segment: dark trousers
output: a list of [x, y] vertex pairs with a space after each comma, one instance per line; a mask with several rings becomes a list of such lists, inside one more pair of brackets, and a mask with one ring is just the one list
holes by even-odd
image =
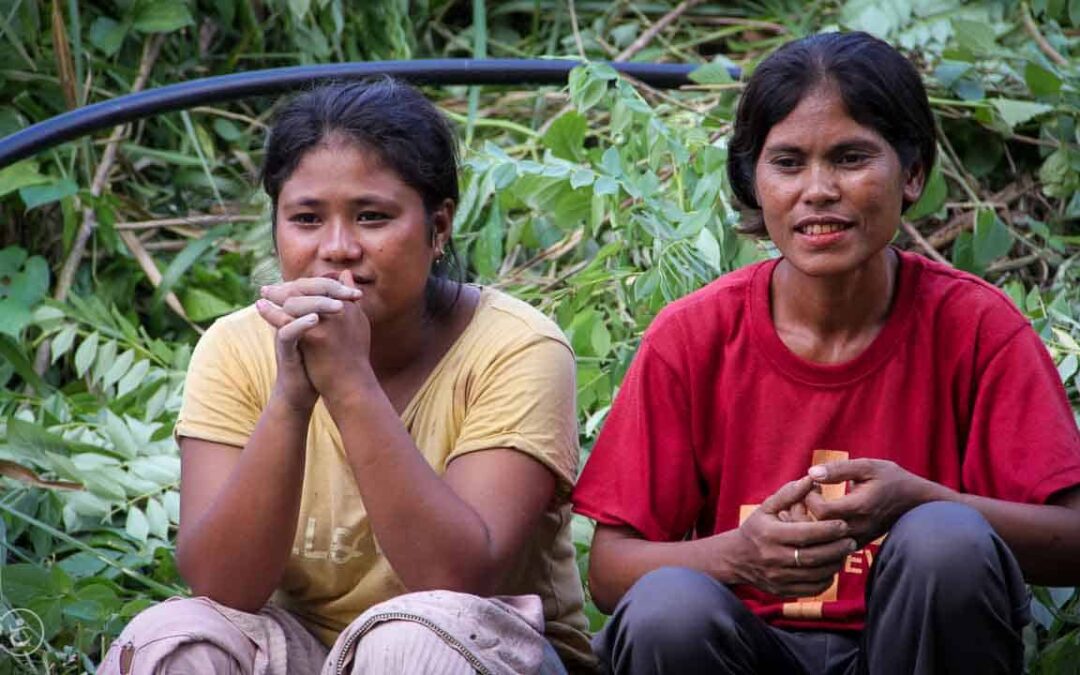
[[917, 507], [898, 520], [884, 542], [868, 579], [866, 629], [860, 633], [785, 630], [771, 627], [748, 610], [727, 586], [697, 571], [675, 567], [661, 568], [643, 576], [624, 596], [604, 630], [594, 638], [594, 648], [607, 672], [617, 675], [671, 674], [785, 674], [902, 675], [944, 673], [989, 675], [1022, 672], [1023, 643], [1020, 633], [1029, 619], [1029, 598], [1019, 567], [1008, 548], [976, 510], [954, 503], [936, 502]]

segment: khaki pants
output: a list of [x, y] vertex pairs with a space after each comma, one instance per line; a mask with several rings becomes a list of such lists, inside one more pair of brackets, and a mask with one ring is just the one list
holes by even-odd
[[442, 675], [471, 675], [478, 672], [502, 675], [565, 675], [565, 670], [553, 648], [542, 635], [543, 619], [538, 596], [485, 599], [458, 593], [435, 591], [403, 595], [369, 609], [346, 628], [330, 651], [287, 611], [269, 604], [256, 615], [235, 610], [204, 598], [174, 599], [155, 605], [136, 616], [111, 646], [97, 672], [102, 675], [345, 675], [395, 673]]

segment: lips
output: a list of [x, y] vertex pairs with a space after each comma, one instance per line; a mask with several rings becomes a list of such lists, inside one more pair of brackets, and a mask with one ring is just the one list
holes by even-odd
[[796, 222], [795, 231], [801, 234], [809, 236], [821, 236], [839, 233], [854, 226], [854, 222], [848, 219], [831, 215], [814, 215], [805, 217]]

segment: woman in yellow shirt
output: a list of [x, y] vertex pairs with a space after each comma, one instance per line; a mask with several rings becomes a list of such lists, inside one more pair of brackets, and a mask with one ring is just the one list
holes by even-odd
[[452, 225], [458, 197], [455, 136], [440, 112], [414, 89], [391, 79], [323, 87], [297, 96], [279, 112], [269, 134], [261, 181], [273, 204], [273, 231], [283, 282], [265, 287], [255, 305], [216, 321], [194, 351], [176, 431], [182, 454], [181, 511], [176, 563], [198, 598], [166, 602], [137, 616], [111, 648], [99, 672], [327, 672], [561, 672], [588, 669], [591, 659], [569, 524], [568, 495], [578, 464], [573, 355], [558, 327], [531, 307], [502, 293], [448, 279]]

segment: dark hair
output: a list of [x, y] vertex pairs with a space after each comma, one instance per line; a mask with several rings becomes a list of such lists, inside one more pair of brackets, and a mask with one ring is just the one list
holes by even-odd
[[[432, 214], [448, 199], [457, 204], [459, 199], [457, 142], [454, 131], [446, 117], [421, 93], [402, 82], [386, 76], [365, 81], [329, 83], [297, 95], [288, 101], [275, 115], [268, 134], [261, 174], [261, 182], [272, 203], [272, 234], [276, 248], [276, 219], [278, 200], [283, 185], [291, 176], [306, 153], [335, 136], [341, 137], [372, 153], [383, 166], [395, 172], [405, 184], [417, 191], [422, 198], [430, 227]], [[448, 241], [446, 255], [433, 263], [426, 292], [428, 311], [437, 314], [448, 311], [457, 299], [456, 293], [451, 303], [439, 303], [441, 286], [451, 274], [460, 282], [460, 274], [452, 241]]]
[[[927, 175], [933, 166], [936, 153], [936, 138], [934, 120], [920, 75], [910, 62], [886, 42], [863, 32], [816, 34], [784, 45], [758, 65], [746, 86], [738, 107], [727, 162], [728, 177], [733, 191], [744, 212], [742, 233], [760, 237], [767, 236], [754, 188], [755, 167], [770, 129], [788, 116], [805, 96], [821, 85], [836, 86], [851, 118], [860, 124], [873, 129], [889, 142], [906, 171], [919, 162]], [[902, 209], [911, 205], [905, 198]]]

